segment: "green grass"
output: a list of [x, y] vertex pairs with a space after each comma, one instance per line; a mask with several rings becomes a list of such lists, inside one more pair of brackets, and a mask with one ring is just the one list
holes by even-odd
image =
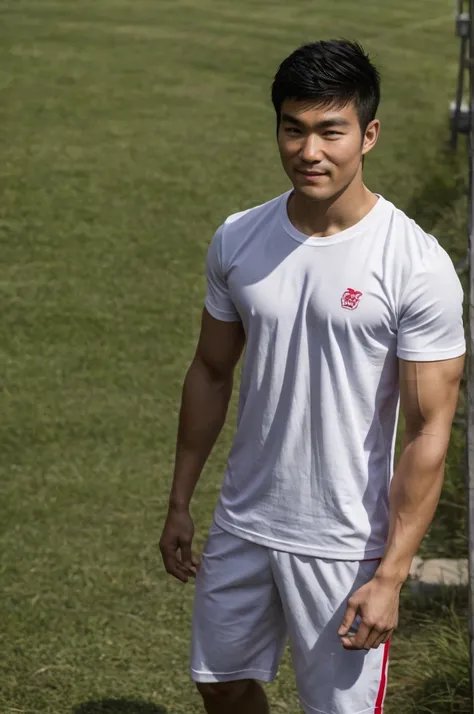
[[[0, 515], [0, 711], [6, 714], [121, 714], [191, 714], [202, 710], [187, 673], [192, 586], [184, 588], [164, 575], [157, 549], [172, 471], [181, 384], [194, 348], [205, 287], [204, 258], [213, 231], [228, 213], [265, 201], [288, 187], [277, 157], [269, 87], [277, 65], [295, 46], [310, 39], [346, 36], [362, 41], [383, 74], [382, 133], [379, 146], [366, 163], [366, 182], [435, 233], [456, 259], [466, 252], [466, 169], [461, 147], [457, 159], [445, 154], [448, 102], [454, 95], [458, 53], [451, 0], [340, 0], [331, 3], [235, 0], [4, 0], [0, 5], [0, 143], [1, 147], [0, 266], [1, 322]], [[387, 706], [388, 714], [468, 712], [466, 601], [415, 604], [405, 589], [400, 627], [394, 641]], [[423, 554], [463, 556], [467, 553], [462, 431], [455, 430], [450, 451], [446, 485], [437, 518], [421, 549]], [[235, 418], [235, 399], [231, 416], [199, 485], [193, 509], [197, 527], [196, 546], [202, 545], [217, 495]], [[268, 689], [274, 712], [297, 712], [297, 702], [287, 655], [276, 683]]]

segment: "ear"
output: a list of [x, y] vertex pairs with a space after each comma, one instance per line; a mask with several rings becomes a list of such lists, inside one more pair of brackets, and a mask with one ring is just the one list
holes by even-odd
[[362, 149], [362, 156], [366, 155], [376, 144], [379, 136], [380, 130], [380, 121], [376, 119], [369, 123], [366, 129], [363, 140]]

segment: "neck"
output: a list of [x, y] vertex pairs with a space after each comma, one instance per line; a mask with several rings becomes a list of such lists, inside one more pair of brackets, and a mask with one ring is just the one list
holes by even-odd
[[352, 183], [341, 192], [326, 201], [317, 201], [296, 191], [291, 194], [287, 207], [289, 219], [299, 231], [311, 237], [328, 237], [351, 227], [361, 220], [373, 207], [377, 201], [377, 197], [367, 189], [361, 180]]

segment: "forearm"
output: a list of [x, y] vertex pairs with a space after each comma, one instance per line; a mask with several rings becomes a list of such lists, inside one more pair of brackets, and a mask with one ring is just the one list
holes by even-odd
[[401, 455], [391, 483], [389, 503], [389, 532], [384, 555], [376, 575], [391, 580], [397, 586], [401, 586], [408, 576], [413, 557], [416, 553], [427, 530], [434, 516], [439, 500], [443, 483], [446, 447], [446, 440], [427, 433], [423, 433], [411, 439], [405, 435], [403, 442]]
[[221, 377], [214, 375], [199, 361], [195, 360], [190, 366], [184, 382], [179, 422], [174, 474], [170, 497], [170, 507], [187, 510], [202, 470], [223, 426], [232, 392], [232, 377]]

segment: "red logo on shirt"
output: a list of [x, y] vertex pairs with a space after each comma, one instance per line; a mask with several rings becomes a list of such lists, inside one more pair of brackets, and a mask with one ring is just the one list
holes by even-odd
[[349, 287], [343, 294], [341, 300], [341, 306], [346, 309], [353, 310], [357, 308], [361, 297], [363, 294], [362, 292], [355, 290]]

